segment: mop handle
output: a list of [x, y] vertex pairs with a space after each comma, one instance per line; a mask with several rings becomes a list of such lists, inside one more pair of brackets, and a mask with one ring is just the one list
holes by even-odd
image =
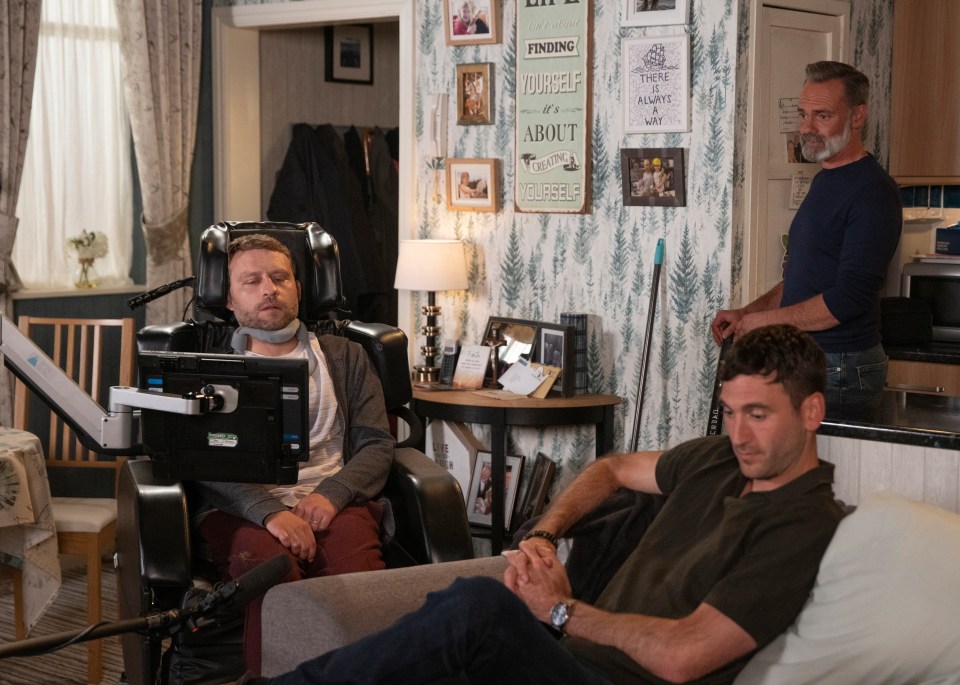
[[656, 247], [651, 289], [648, 307], [645, 335], [642, 348], [640, 374], [637, 390], [636, 408], [631, 443], [631, 451], [636, 451], [638, 447], [640, 422], [644, 398], [644, 393], [650, 349], [650, 340], [652, 336], [659, 285], [659, 278], [664, 256], [665, 243], [663, 238], [659, 238]]

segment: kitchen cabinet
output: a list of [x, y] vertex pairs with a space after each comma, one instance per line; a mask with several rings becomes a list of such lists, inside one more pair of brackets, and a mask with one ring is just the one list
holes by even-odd
[[888, 366], [887, 389], [950, 396], [960, 396], [960, 365], [907, 361], [891, 359]]
[[895, 0], [894, 14], [890, 138], [890, 173], [901, 185], [916, 184], [960, 183], [960, 40], [960, 3], [956, 0]]

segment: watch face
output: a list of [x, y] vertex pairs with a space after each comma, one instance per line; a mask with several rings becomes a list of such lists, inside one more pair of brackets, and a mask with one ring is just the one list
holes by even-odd
[[551, 624], [558, 629], [563, 627], [569, 618], [569, 611], [566, 603], [560, 602], [551, 609]]

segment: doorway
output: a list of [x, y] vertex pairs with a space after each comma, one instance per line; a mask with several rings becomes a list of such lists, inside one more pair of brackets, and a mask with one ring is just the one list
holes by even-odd
[[741, 307], [766, 292], [781, 280], [786, 236], [798, 203], [791, 200], [792, 192], [814, 176], [820, 167], [797, 158], [791, 143], [794, 133], [789, 111], [796, 103], [805, 75], [805, 65], [820, 60], [847, 61], [850, 5], [834, 0], [755, 0], [752, 9], [751, 59], [746, 162], [746, 193], [747, 213], [744, 233], [745, 241]]
[[[214, 216], [220, 218], [266, 218], [262, 198], [260, 82], [260, 32], [273, 29], [306, 27], [340, 23], [365, 23], [389, 20], [398, 22], [399, 65], [398, 76], [399, 106], [398, 231], [400, 239], [409, 238], [414, 219], [415, 75], [415, 0], [304, 0], [300, 2], [218, 7], [212, 10], [212, 46], [214, 141]], [[410, 332], [413, 322], [411, 294], [402, 290], [399, 294], [398, 326]]]

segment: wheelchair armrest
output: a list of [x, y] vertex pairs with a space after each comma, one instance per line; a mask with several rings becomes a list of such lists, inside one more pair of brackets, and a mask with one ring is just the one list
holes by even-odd
[[343, 327], [342, 334], [352, 341], [361, 345], [370, 357], [381, 382], [386, 408], [390, 413], [408, 402], [412, 396], [412, 388], [407, 355], [407, 338], [402, 330], [385, 324], [352, 321]]
[[138, 350], [143, 351], [176, 352], [194, 352], [200, 350], [201, 336], [198, 327], [192, 322], [176, 322], [178, 323], [149, 325], [140, 329], [136, 334]]
[[392, 503], [397, 526], [395, 541], [413, 562], [419, 564], [468, 559], [473, 557], [472, 543], [463, 495], [458, 483], [447, 471], [421, 452], [411, 448], [397, 448], [394, 453], [394, 461], [383, 493]]

